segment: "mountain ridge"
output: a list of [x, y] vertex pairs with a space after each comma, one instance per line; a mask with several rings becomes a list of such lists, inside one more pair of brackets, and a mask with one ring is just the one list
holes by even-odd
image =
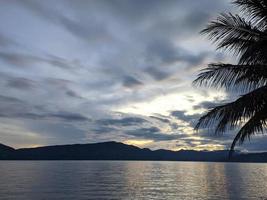
[[267, 162], [267, 152], [259, 153], [236, 153], [229, 161], [228, 156], [228, 150], [210, 151], [204, 151], [186, 150], [174, 151], [163, 149], [153, 150], [146, 148], [142, 148], [113, 141], [98, 143], [76, 144], [58, 145], [29, 148], [23, 148], [15, 149], [0, 143], [0, 160], [134, 160], [177, 161], [197, 161], [220, 162]]

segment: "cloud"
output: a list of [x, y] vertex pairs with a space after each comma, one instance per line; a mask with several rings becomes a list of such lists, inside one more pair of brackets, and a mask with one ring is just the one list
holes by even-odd
[[0, 116], [3, 117], [10, 117], [15, 116], [20, 113], [24, 113], [31, 109], [31, 106], [30, 106], [24, 101], [15, 97], [1, 95], [0, 98]]
[[159, 81], [163, 80], [171, 76], [172, 74], [169, 73], [165, 71], [160, 70], [154, 67], [149, 67], [145, 69], [145, 73], [146, 72], [156, 80]]
[[[52, 7], [45, 4], [40, 1], [36, 1], [26, 0], [27, 1], [19, 2], [22, 6], [33, 11], [36, 15], [57, 25], [60, 25], [65, 29], [75, 36], [83, 40], [83, 41], [87, 41], [91, 38], [95, 39], [98, 38], [102, 40], [106, 38], [108, 39], [109, 38], [109, 34], [107, 33], [106, 26], [101, 26], [100, 23], [96, 23], [97, 19], [93, 19], [89, 21], [82, 23], [81, 24], [82, 19], [76, 20], [72, 19], [63, 14], [56, 9], [56, 7]], [[84, 23], [87, 23], [86, 26]]]
[[96, 126], [90, 129], [90, 132], [100, 135], [98, 134], [111, 134], [117, 131], [118, 131], [118, 129], [113, 127], [104, 126], [100, 125]]
[[86, 121], [90, 120], [86, 117], [80, 114], [74, 113], [62, 112], [58, 112], [60, 113], [53, 113], [55, 114], [49, 113], [51, 114], [42, 115], [46, 118], [57, 118], [62, 119], [68, 121]]
[[150, 116], [150, 118], [155, 119], [164, 123], [170, 123], [170, 120], [165, 118], [153, 116]]
[[181, 52], [179, 48], [175, 47], [173, 43], [172, 43], [168, 40], [164, 40], [160, 39], [162, 40], [156, 40], [150, 41], [152, 42], [147, 45], [147, 59], [151, 60], [158, 59], [159, 59], [160, 62], [165, 63], [171, 63], [176, 61], [182, 58], [182, 56], [178, 54]]
[[144, 139], [148, 139], [156, 141], [163, 141], [174, 140], [178, 138], [176, 135], [165, 134], [161, 133], [159, 128], [155, 127], [150, 127], [148, 128], [142, 128], [134, 130], [127, 131], [126, 134], [140, 138]]
[[208, 53], [204, 51], [197, 54], [194, 53], [187, 50], [186, 49], [179, 46], [175, 46], [173, 42], [172, 42], [168, 39], [156, 39], [151, 41], [152, 42], [148, 44], [147, 49], [147, 59], [150, 61], [157, 61], [163, 65], [172, 64], [176, 62], [184, 62], [188, 64], [189, 66], [196, 65], [200, 64], [208, 55]]
[[35, 123], [30, 123], [29, 121], [25, 121], [25, 128], [31, 131], [36, 133], [40, 136], [44, 137], [46, 143], [49, 144], [55, 145], [62, 144], [85, 143], [86, 139], [87, 131], [82, 128], [77, 126], [77, 125], [71, 123], [61, 122], [57, 122], [57, 123], [49, 121], [39, 121]]
[[20, 66], [27, 67], [32, 67], [37, 65], [38, 64], [40, 65], [45, 64], [62, 69], [71, 69], [81, 67], [76, 63], [56, 56], [50, 55], [42, 55], [44, 56], [33, 55], [22, 53], [6, 52], [2, 51], [1, 53], [0, 51], [0, 59], [8, 64], [10, 64], [17, 67], [22, 67]]
[[147, 123], [148, 121], [142, 118], [136, 117], [124, 117], [126, 118], [118, 119], [105, 119], [97, 120], [97, 122], [98, 124], [108, 126], [106, 125], [117, 126], [136, 126], [140, 125], [144, 123]]
[[16, 45], [16, 42], [12, 40], [4, 35], [0, 33], [0, 47], [2, 47], [6, 48], [10, 46]]
[[[10, 128], [13, 124], [18, 127], [11, 132], [22, 130], [38, 136], [42, 144], [69, 143], [113, 140], [122, 141], [133, 138], [154, 140], [153, 147], [160, 148], [165, 147], [170, 148], [175, 147], [175, 143], [195, 148], [199, 145], [211, 145], [217, 142], [225, 146], [223, 139], [230, 141], [230, 137], [218, 139], [207, 134], [204, 129], [198, 136], [204, 140], [189, 138], [188, 129], [192, 128], [199, 115], [189, 115], [191, 109], [205, 109], [213, 103], [207, 100], [199, 103], [198, 97], [204, 98], [199, 91], [194, 90], [191, 86], [191, 82], [199, 66], [211, 60], [226, 59], [213, 52], [207, 41], [199, 36], [199, 32], [207, 23], [209, 19], [218, 13], [229, 9], [227, 0], [219, 1], [204, 0], [200, 1], [174, 0], [165, 1], [159, 0], [102, 0], [94, 0], [90, 1], [76, 0], [43, 1], [39, 0], [15, 0], [0, 7], [0, 66], [0, 87], [1, 91], [0, 102], [0, 124], [7, 123]], [[137, 108], [145, 113], [150, 113], [145, 116], [132, 114]], [[25, 140], [29, 139], [29, 143], [37, 141], [25, 135]], [[159, 107], [163, 113], [153, 114]], [[190, 99], [184, 97], [192, 94]], [[125, 114], [117, 115], [118, 111]], [[169, 114], [170, 106], [173, 111]], [[155, 104], [160, 99], [165, 99]]]
[[210, 109], [215, 107], [219, 105], [218, 104], [214, 102], [207, 101], [203, 101], [205, 102], [201, 102], [200, 104], [194, 106], [193, 108], [196, 109]]
[[193, 125], [195, 121], [199, 119], [201, 115], [199, 114], [194, 114], [192, 115], [186, 114], [186, 111], [182, 111], [176, 110], [178, 111], [171, 111], [171, 116], [172, 116], [180, 120], [182, 120], [189, 123]]
[[41, 60], [43, 60], [39, 58], [31, 55], [22, 54], [6, 52], [0, 52], [0, 58], [7, 63], [18, 66], [26, 66], [31, 65]]
[[80, 99], [82, 98], [79, 94], [72, 90], [67, 90], [66, 93], [67, 96]]
[[144, 84], [140, 81], [131, 76], [125, 76], [123, 82], [123, 86], [130, 88], [131, 88], [143, 85]]
[[57, 111], [51, 112], [47, 110], [46, 110], [44, 106], [35, 106], [28, 103], [20, 99], [13, 97], [0, 95], [0, 117], [5, 118], [20, 118], [24, 119], [43, 120], [50, 120], [52, 121], [56, 119], [67, 121], [71, 122], [71, 121], [75, 122], [80, 121], [90, 121], [90, 119], [79, 113], [75, 113], [63, 111]]
[[36, 82], [32, 80], [26, 78], [16, 77], [12, 77], [14, 78], [9, 78], [7, 81], [7, 87], [9, 87], [21, 90], [30, 90], [35, 88], [36, 84]]
[[193, 106], [193, 108], [197, 110], [198, 109], [205, 109], [205, 110], [214, 108], [214, 107], [224, 104], [228, 101], [229, 101], [229, 97], [226, 97], [226, 98], [222, 100], [223, 99], [219, 99], [217, 98], [212, 101], [203, 101], [198, 104]]
[[0, 117], [11, 118], [19, 118], [37, 120], [49, 120], [51, 121], [57, 119], [71, 122], [84, 121], [88, 121], [90, 120], [86, 117], [80, 114], [63, 112], [55, 113], [47, 113], [43, 114], [31, 113], [24, 112], [26, 113], [20, 112], [16, 113], [4, 113], [0, 114]]
[[0, 102], [3, 103], [19, 103], [17, 104], [25, 103], [23, 101], [17, 98], [8, 96], [0, 95]]

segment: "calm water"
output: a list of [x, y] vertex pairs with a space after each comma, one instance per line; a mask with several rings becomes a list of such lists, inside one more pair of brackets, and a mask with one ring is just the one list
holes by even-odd
[[160, 162], [152, 162], [88, 161], [0, 161], [0, 199], [88, 199], [185, 199], [210, 199], [214, 200], [219, 199], [267, 199], [267, 164], [248, 164], [226, 163]]

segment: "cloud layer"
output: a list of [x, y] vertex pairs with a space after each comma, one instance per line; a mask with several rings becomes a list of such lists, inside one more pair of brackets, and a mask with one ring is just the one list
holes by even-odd
[[[23, 0], [5, 1], [0, 4], [0, 87], [2, 92], [0, 96], [0, 141], [7, 144], [18, 147], [55, 144], [95, 142], [111, 140], [134, 142], [153, 148], [187, 149], [217, 149], [228, 148], [232, 134], [217, 138], [205, 132], [197, 134], [192, 130], [197, 119], [204, 110], [221, 102], [225, 95], [223, 91], [218, 92], [192, 88], [191, 83], [199, 69], [212, 61], [222, 61], [228, 59], [224, 54], [216, 52], [206, 39], [199, 35], [199, 31], [218, 13], [230, 10], [229, 1], [191, 0], [146, 0], [103, 0], [81, 1], [63, 0], [55, 1]], [[256, 150], [256, 146], [248, 146], [244, 148]]]

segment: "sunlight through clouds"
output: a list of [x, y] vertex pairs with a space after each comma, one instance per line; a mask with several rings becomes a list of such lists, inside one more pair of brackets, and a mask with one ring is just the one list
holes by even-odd
[[120, 1], [114, 0], [115, 4], [108, 0], [77, 1], [61, 0], [56, 1], [26, 0], [1, 1], [0, 14], [0, 88], [2, 92], [0, 96], [0, 124], [5, 125], [0, 134], [0, 141], [15, 147], [42, 145], [112, 141], [131, 142], [138, 146], [146, 146], [152, 148], [184, 148], [193, 149], [214, 147], [214, 142], [228, 148], [230, 136], [225, 135], [226, 143], [222, 139], [215, 140], [212, 134], [201, 132], [203, 140], [200, 144], [190, 137], [195, 135], [193, 128], [198, 117], [210, 107], [233, 95], [224, 91], [206, 90], [192, 86], [192, 80], [194, 80], [199, 69], [205, 67], [208, 63], [218, 61], [223, 62], [233, 59], [220, 52], [215, 52], [214, 47], [198, 33], [204, 28], [208, 21], [218, 13], [232, 10], [227, 0], [217, 1], [204, 0], [196, 1], [173, 0], [169, 1], [134, 1], [130, 0]]
[[[152, 100], [148, 102], [131, 104], [118, 109], [117, 111], [125, 113], [130, 113], [142, 115], [147, 116], [152, 115], [155, 113], [159, 113], [164, 115], [168, 115], [170, 111], [175, 110], [183, 110], [187, 112], [189, 114], [195, 114], [197, 111], [193, 109], [193, 106], [202, 102], [203, 101], [213, 101], [217, 98], [223, 98], [226, 94], [223, 92], [210, 93], [205, 96], [202, 94], [197, 92], [191, 88], [189, 88], [190, 91], [186, 92], [176, 93], [163, 95]], [[188, 96], [190, 96], [190, 99], [188, 99]], [[201, 113], [204, 110], [200, 110]]]
[[132, 139], [124, 141], [122, 142], [129, 145], [139, 146], [140, 147], [144, 147], [149, 144], [155, 142], [152, 140], [130, 140]]

